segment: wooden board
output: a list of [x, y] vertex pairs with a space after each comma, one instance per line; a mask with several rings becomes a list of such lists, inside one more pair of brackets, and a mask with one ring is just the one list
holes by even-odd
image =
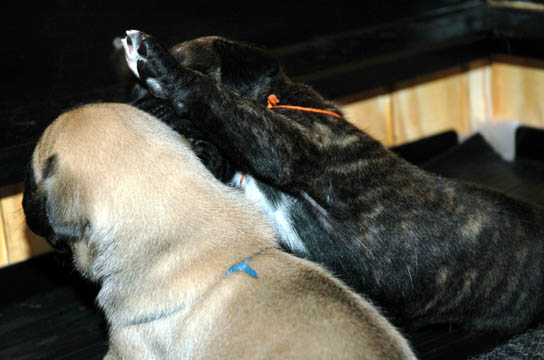
[[0, 205], [3, 221], [4, 240], [6, 252], [6, 264], [12, 264], [29, 258], [35, 255], [42, 254], [51, 250], [46, 241], [32, 232], [27, 226], [22, 206], [22, 199], [23, 183], [11, 185], [0, 188]]
[[491, 67], [487, 64], [474, 64], [465, 75], [465, 79], [468, 93], [467, 104], [468, 109], [469, 133], [474, 133], [478, 128], [480, 124], [487, 123], [493, 120], [493, 107], [491, 81]]
[[389, 146], [394, 145], [394, 141], [392, 125], [391, 102], [391, 96], [388, 94], [378, 96], [365, 100], [358, 101], [346, 104], [342, 106], [342, 111], [344, 112], [345, 118], [359, 128], [383, 143]]
[[479, 62], [464, 68], [452, 69], [442, 75], [436, 74], [428, 80], [418, 79], [400, 85], [398, 89], [378, 96], [344, 103], [343, 108], [347, 119], [388, 146], [398, 145], [447, 130], [455, 130], [462, 136], [467, 136], [477, 131], [482, 124], [501, 121], [516, 121], [529, 126], [544, 127], [544, 66], [536, 66], [523, 63], [497, 62], [490, 64]]
[[488, 4], [492, 6], [501, 7], [505, 7], [509, 8], [525, 10], [540, 11], [544, 11], [544, 4], [535, 1], [533, 2], [529, 1], [507, 0], [487, 0]]
[[0, 207], [0, 267], [7, 265], [8, 263], [7, 241], [5, 231], [4, 221], [2, 212]]
[[464, 72], [452, 75], [396, 91], [392, 94], [394, 134], [395, 144], [400, 144], [411, 141], [440, 132], [453, 129], [463, 133], [468, 133], [470, 129], [468, 118], [468, 89]]
[[493, 63], [491, 66], [492, 89], [493, 117], [496, 121], [506, 121], [517, 120], [524, 124], [537, 127], [544, 127], [544, 68], [530, 67], [522, 64], [502, 63]]

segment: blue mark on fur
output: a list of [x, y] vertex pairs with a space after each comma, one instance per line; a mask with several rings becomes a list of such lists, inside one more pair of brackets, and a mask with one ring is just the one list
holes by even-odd
[[258, 278], [258, 274], [255, 272], [256, 271], [247, 265], [247, 264], [251, 257], [249, 257], [240, 263], [233, 266], [227, 271], [226, 276], [238, 271], [243, 271], [255, 278]]

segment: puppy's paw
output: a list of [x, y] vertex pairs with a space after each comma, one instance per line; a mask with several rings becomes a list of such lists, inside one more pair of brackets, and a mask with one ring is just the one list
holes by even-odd
[[141, 80], [145, 83], [153, 95], [159, 98], [167, 99], [169, 95], [165, 87], [173, 84], [170, 84], [172, 78], [176, 78], [175, 74], [181, 71], [180, 66], [171, 55], [168, 51], [167, 51], [157, 42], [151, 36], [137, 30], [128, 30], [125, 37], [122, 41], [123, 46], [127, 63], [132, 72]]
[[194, 151], [201, 161], [216, 178], [225, 183], [230, 180], [231, 180], [234, 175], [234, 171], [231, 166], [229, 161], [220, 151], [215, 145], [208, 141], [197, 139], [188, 139], [191, 143], [193, 151]]
[[136, 30], [129, 30], [125, 32], [127, 36], [121, 40], [123, 48], [124, 48], [126, 61], [130, 69], [136, 76], [136, 77], [140, 78], [140, 75], [138, 71], [138, 61], [144, 62], [146, 61], [145, 57], [139, 54], [139, 50], [145, 53], [147, 49], [141, 47], [142, 39], [146, 34]]
[[171, 53], [164, 48], [151, 36], [136, 30], [128, 30], [125, 37], [122, 41], [128, 66], [137, 77], [143, 82], [154, 97], [167, 100], [170, 102], [174, 110], [180, 117], [186, 114], [191, 103], [196, 97], [201, 95], [195, 89], [207, 84], [211, 86], [211, 80], [202, 74], [184, 67], [177, 61]]

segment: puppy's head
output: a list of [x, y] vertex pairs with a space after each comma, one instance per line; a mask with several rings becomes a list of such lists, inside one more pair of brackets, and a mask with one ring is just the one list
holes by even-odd
[[[81, 189], [78, 183], [72, 180], [69, 169], [63, 169], [63, 155], [61, 149], [67, 145], [60, 146], [55, 140], [62, 127], [57, 126], [66, 120], [61, 117], [46, 129], [35, 149], [25, 177], [24, 191], [22, 204], [28, 226], [37, 234], [43, 236], [54, 248], [63, 252], [76, 251], [78, 241], [83, 237], [89, 223], [86, 211], [81, 200]], [[89, 251], [84, 251], [76, 263], [81, 273], [89, 278]]]
[[[85, 144], [81, 144], [81, 138], [72, 138], [71, 134], [77, 132], [78, 124], [78, 109], [62, 115], [51, 124], [42, 135], [36, 146], [26, 173], [22, 205], [26, 217], [26, 221], [31, 230], [44, 237], [57, 250], [76, 250], [78, 241], [84, 238], [90, 224], [85, 202], [84, 184], [77, 175], [77, 168], [71, 165], [74, 156], [84, 151]], [[88, 266], [82, 263], [88, 262], [88, 255], [80, 256], [81, 264], [78, 269], [86, 276]], [[79, 160], [85, 162], [87, 158], [83, 157]]]
[[268, 93], [271, 81], [283, 74], [277, 60], [259, 48], [249, 45], [214, 36], [199, 38], [181, 43], [171, 48], [171, 52], [182, 65], [207, 75], [217, 80], [230, 90], [242, 96], [262, 101], [263, 93]]
[[59, 175], [59, 155], [53, 148], [46, 145], [49, 136], [44, 135], [36, 148], [26, 173], [25, 177], [23, 199], [22, 204], [28, 226], [35, 233], [46, 238], [49, 243], [55, 248], [64, 249], [67, 242], [73, 240], [81, 238], [84, 229], [87, 224], [87, 220], [78, 203], [78, 193], [73, 183], [66, 177]]
[[[25, 181], [23, 208], [30, 228], [47, 239], [56, 248], [67, 246], [72, 250], [77, 268], [86, 276], [97, 281], [107, 272], [113, 272], [128, 266], [128, 261], [146, 261], [137, 257], [147, 255], [160, 248], [156, 243], [154, 247], [144, 244], [142, 233], [152, 238], [165, 237], [164, 231], [170, 231], [179, 219], [171, 210], [175, 205], [173, 195], [169, 193], [169, 183], [176, 184], [172, 174], [183, 163], [193, 163], [187, 168], [196, 169], [199, 175], [191, 175], [189, 170], [185, 172], [189, 178], [202, 179], [207, 173], [183, 140], [165, 125], [149, 115], [130, 106], [121, 104], [98, 104], [84, 106], [61, 115], [46, 129], [35, 148]], [[188, 179], [187, 186], [194, 188], [199, 186], [198, 181], [194, 186]], [[94, 261], [102, 257], [102, 263]]]

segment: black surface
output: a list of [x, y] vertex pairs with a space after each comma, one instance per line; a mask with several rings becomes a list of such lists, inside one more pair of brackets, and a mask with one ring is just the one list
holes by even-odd
[[[544, 161], [541, 161], [518, 157], [515, 162], [507, 162], [494, 152], [481, 135], [475, 135], [456, 147], [452, 148], [428, 161], [421, 164], [422, 168], [439, 174], [448, 177], [461, 179], [489, 187], [531, 203], [538, 204], [544, 207]], [[544, 134], [532, 139], [535, 143], [544, 143]]]
[[420, 165], [430, 160], [438, 154], [440, 154], [459, 145], [457, 133], [452, 130], [450, 130], [412, 142], [391, 148], [395, 153], [415, 165]]
[[18, 146], [14, 146], [0, 151], [0, 186], [10, 184], [14, 184], [23, 180], [23, 175], [25, 172], [27, 166], [30, 161], [34, 147], [34, 143], [28, 143]]
[[71, 286], [57, 287], [50, 291], [32, 296], [23, 301], [1, 309], [0, 316], [0, 359], [82, 359], [102, 359], [107, 352], [107, 332], [105, 323], [101, 314], [92, 306], [80, 298], [80, 294]]
[[102, 359], [107, 350], [107, 329], [104, 318], [94, 305], [97, 288], [83, 279], [76, 273], [67, 257], [57, 254], [47, 254], [0, 270], [0, 359]]
[[519, 159], [528, 159], [533, 160], [540, 161], [544, 162], [544, 141], [542, 141], [544, 138], [544, 129], [535, 128], [523, 126], [517, 129], [516, 134], [516, 157]]

